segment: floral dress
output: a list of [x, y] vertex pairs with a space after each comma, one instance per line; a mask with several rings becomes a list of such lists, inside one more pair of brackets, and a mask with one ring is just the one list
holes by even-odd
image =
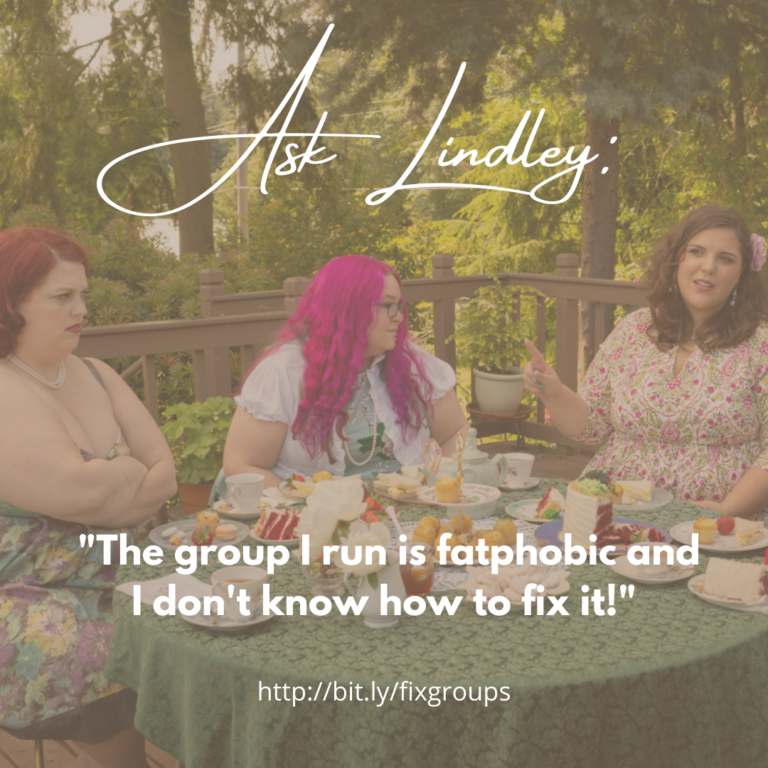
[[706, 353], [696, 347], [677, 376], [673, 372], [678, 346], [662, 353], [645, 333], [651, 324], [650, 310], [641, 309], [624, 318], [604, 343], [589, 368], [579, 392], [588, 406], [588, 424], [576, 440], [585, 443], [607, 442], [586, 468], [610, 471], [613, 479], [650, 479], [656, 485], [670, 490], [677, 499], [722, 501], [746, 471], [755, 466], [768, 470], [768, 324], [762, 322], [753, 336], [735, 347]]
[[[112, 595], [117, 567], [117, 551], [113, 552], [112, 565], [103, 565], [103, 546], [99, 541], [90, 547], [80, 547], [80, 534], [128, 532], [130, 541], [136, 540], [136, 529], [101, 529], [30, 512], [0, 501], [0, 687], [0, 726], [9, 729], [24, 729], [44, 721], [61, 723], [63, 715], [125, 688], [106, 679], [103, 671], [112, 634]], [[107, 458], [129, 454], [129, 449], [121, 434]], [[87, 461], [93, 455], [80, 451]], [[39, 737], [35, 732], [22, 738]]]

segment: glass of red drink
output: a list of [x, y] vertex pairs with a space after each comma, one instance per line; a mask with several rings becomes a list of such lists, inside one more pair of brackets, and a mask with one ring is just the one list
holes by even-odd
[[[408, 544], [406, 545], [407, 558], [400, 566], [401, 574], [407, 595], [411, 596], [428, 594], [431, 590], [434, 582], [434, 564], [431, 547], [427, 545], [420, 545]], [[421, 555], [412, 550], [416, 546], [421, 547]], [[422, 560], [422, 563], [413, 563], [412, 560]]]

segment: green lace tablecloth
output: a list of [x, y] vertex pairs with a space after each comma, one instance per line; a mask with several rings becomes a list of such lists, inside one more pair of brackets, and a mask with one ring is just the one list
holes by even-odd
[[[359, 616], [279, 617], [238, 635], [217, 634], [190, 626], [177, 617], [158, 618], [147, 605], [142, 616], [133, 616], [131, 598], [116, 592], [114, 633], [107, 670], [110, 677], [139, 692], [136, 728], [154, 743], [181, 759], [186, 768], [224, 768], [358, 766], [477, 766], [654, 768], [715, 768], [765, 765], [768, 761], [768, 617], [720, 608], [690, 595], [685, 582], [658, 586], [636, 585], [633, 599], [616, 600], [616, 616], [581, 616], [582, 584], [607, 592], [607, 583], [630, 584], [605, 565], [571, 567], [570, 616], [478, 617], [471, 603], [463, 602], [455, 616], [404, 616], [395, 630], [368, 630]], [[408, 701], [409, 692], [425, 686], [464, 686], [476, 697], [479, 686], [508, 686], [509, 701], [490, 703], [447, 700], [432, 708], [424, 700]], [[288, 702], [275, 700], [275, 685], [312, 687], [310, 696], [331, 680], [347, 689], [347, 701]], [[700, 515], [700, 509], [680, 501], [636, 516], [665, 528]], [[273, 594], [310, 595], [297, 563], [279, 567], [271, 580]], [[386, 704], [348, 701], [350, 685], [360, 685], [359, 697], [370, 696], [372, 681], [382, 689], [405, 681], [413, 683]], [[119, 581], [156, 578], [169, 571], [147, 566], [122, 566]], [[532, 492], [503, 494], [498, 511], [511, 501], [543, 495], [547, 481]], [[402, 519], [415, 519], [435, 510], [402, 504]], [[196, 575], [204, 580], [213, 568], [201, 568]], [[264, 687], [271, 687], [271, 701], [265, 699]]]

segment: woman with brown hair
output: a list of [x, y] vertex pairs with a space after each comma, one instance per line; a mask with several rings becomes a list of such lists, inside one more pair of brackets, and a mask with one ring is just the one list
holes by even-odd
[[647, 479], [678, 497], [720, 513], [751, 518], [768, 506], [768, 291], [760, 272], [766, 257], [765, 239], [753, 233], [736, 210], [710, 204], [689, 213], [660, 240], [645, 272], [649, 306], [625, 317], [605, 341], [592, 362], [577, 394], [565, 386], [533, 345], [527, 342], [532, 358], [525, 366], [525, 387], [544, 402], [556, 427], [583, 444], [606, 442], [587, 469], [605, 469], [614, 480]]
[[104, 667], [112, 634], [112, 597], [118, 558], [113, 550], [112, 565], [105, 565], [101, 542], [88, 542], [87, 534], [126, 532], [132, 541], [136, 525], [149, 519], [176, 490], [172, 453], [147, 410], [117, 373], [101, 361], [74, 356], [86, 312], [88, 261], [80, 246], [65, 235], [31, 228], [0, 232], [0, 670], [0, 727], [20, 739], [70, 739], [103, 768], [147, 768], [143, 738], [133, 728], [135, 693], [105, 677]]

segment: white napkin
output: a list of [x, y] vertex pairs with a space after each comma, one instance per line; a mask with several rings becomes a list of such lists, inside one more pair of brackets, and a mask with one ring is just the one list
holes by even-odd
[[212, 589], [211, 585], [203, 582], [193, 576], [172, 573], [163, 577], [142, 582], [137, 581], [127, 582], [117, 587], [117, 589], [133, 597], [133, 585], [141, 584], [141, 602], [152, 605], [158, 596], [166, 592], [170, 584], [176, 584], [176, 597], [177, 601], [183, 597], [192, 596], [202, 599], [203, 597], [212, 595]]

